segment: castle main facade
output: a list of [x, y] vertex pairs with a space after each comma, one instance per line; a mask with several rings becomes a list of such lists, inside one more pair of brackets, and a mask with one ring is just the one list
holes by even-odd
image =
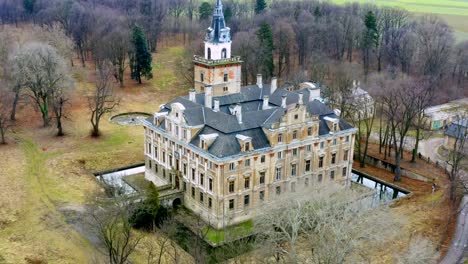
[[312, 86], [296, 91], [289, 91], [278, 87], [276, 78], [266, 85], [262, 80], [262, 75], [257, 75], [257, 84], [241, 87], [241, 58], [232, 56], [230, 30], [225, 24], [221, 1], [217, 0], [211, 25], [206, 31], [204, 56], [194, 56], [195, 87], [189, 91], [189, 95], [179, 97], [161, 106], [158, 112], [143, 122], [145, 133], [145, 159], [146, 165], [145, 178], [156, 183], [166, 182], [174, 188], [183, 192], [183, 204], [215, 228], [219, 228], [251, 219], [254, 213], [262, 204], [287, 193], [310, 189], [314, 186], [334, 183], [349, 187], [353, 157], [353, 151], [356, 129], [340, 118], [329, 108], [319, 101], [320, 90]]

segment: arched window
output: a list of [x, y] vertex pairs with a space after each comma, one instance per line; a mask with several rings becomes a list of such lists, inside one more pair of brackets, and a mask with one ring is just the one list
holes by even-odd
[[226, 48], [223, 48], [221, 54], [221, 58], [226, 58], [227, 56], [227, 52]]
[[210, 59], [211, 59], [211, 50], [209, 47], [207, 50], [207, 58]]

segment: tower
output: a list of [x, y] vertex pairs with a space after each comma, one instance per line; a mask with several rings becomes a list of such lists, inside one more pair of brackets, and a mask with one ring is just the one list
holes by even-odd
[[213, 13], [212, 21], [206, 32], [204, 43], [204, 56], [199, 56], [195, 55], [193, 60], [194, 64], [194, 76], [195, 90], [198, 92], [204, 92], [204, 86], [212, 86], [212, 96], [218, 96], [240, 92], [241, 76], [241, 61], [239, 56], [231, 56], [231, 43], [230, 28], [226, 26], [224, 18], [221, 0], [217, 0]]

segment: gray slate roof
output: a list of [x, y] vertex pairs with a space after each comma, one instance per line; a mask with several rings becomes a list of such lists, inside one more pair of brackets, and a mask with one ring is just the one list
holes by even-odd
[[[326, 117], [338, 118], [332, 110], [324, 104], [317, 100], [309, 101], [309, 91], [305, 89], [298, 91], [290, 91], [280, 88], [270, 95], [270, 85], [263, 85], [263, 89], [255, 85], [243, 86], [240, 93], [214, 97], [220, 100], [220, 112], [215, 112], [211, 109], [204, 107], [204, 93], [196, 94], [195, 102], [190, 101], [188, 96], [181, 96], [164, 105], [160, 112], [166, 112], [171, 110], [171, 103], [180, 103], [185, 107], [184, 116], [187, 123], [191, 126], [204, 126], [193, 139], [190, 143], [199, 147], [199, 135], [217, 133], [218, 136], [208, 149], [208, 152], [218, 157], [225, 157], [235, 155], [241, 152], [240, 145], [236, 136], [238, 133], [252, 138], [252, 144], [254, 149], [258, 149], [270, 147], [268, 140], [262, 128], [271, 128], [272, 125], [280, 120], [285, 113], [286, 109], [280, 107], [283, 95], [287, 95], [287, 105], [292, 107], [298, 103], [299, 93], [303, 93], [303, 99], [309, 113], [318, 117], [320, 121], [319, 128], [319, 136], [329, 134], [330, 129], [323, 118]], [[229, 111], [229, 107], [239, 103], [242, 107], [242, 124], [239, 124], [235, 115], [231, 115]], [[341, 118], [339, 124], [341, 130], [351, 129], [353, 127]], [[262, 110], [263, 100], [263, 95], [269, 95], [269, 109]], [[147, 120], [152, 122], [151, 117]]]
[[468, 128], [468, 119], [463, 119], [452, 123], [446, 130], [444, 134], [450, 137], [461, 139], [467, 136], [467, 132], [466, 131]]

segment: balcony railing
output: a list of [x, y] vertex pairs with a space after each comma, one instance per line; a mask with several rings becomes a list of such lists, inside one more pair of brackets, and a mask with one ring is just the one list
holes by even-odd
[[234, 56], [230, 58], [226, 58], [214, 60], [209, 60], [203, 57], [204, 56], [194, 55], [193, 60], [193, 62], [200, 63], [206, 65], [214, 65], [212, 66], [219, 65], [235, 63], [241, 63], [242, 61], [240, 56]]

